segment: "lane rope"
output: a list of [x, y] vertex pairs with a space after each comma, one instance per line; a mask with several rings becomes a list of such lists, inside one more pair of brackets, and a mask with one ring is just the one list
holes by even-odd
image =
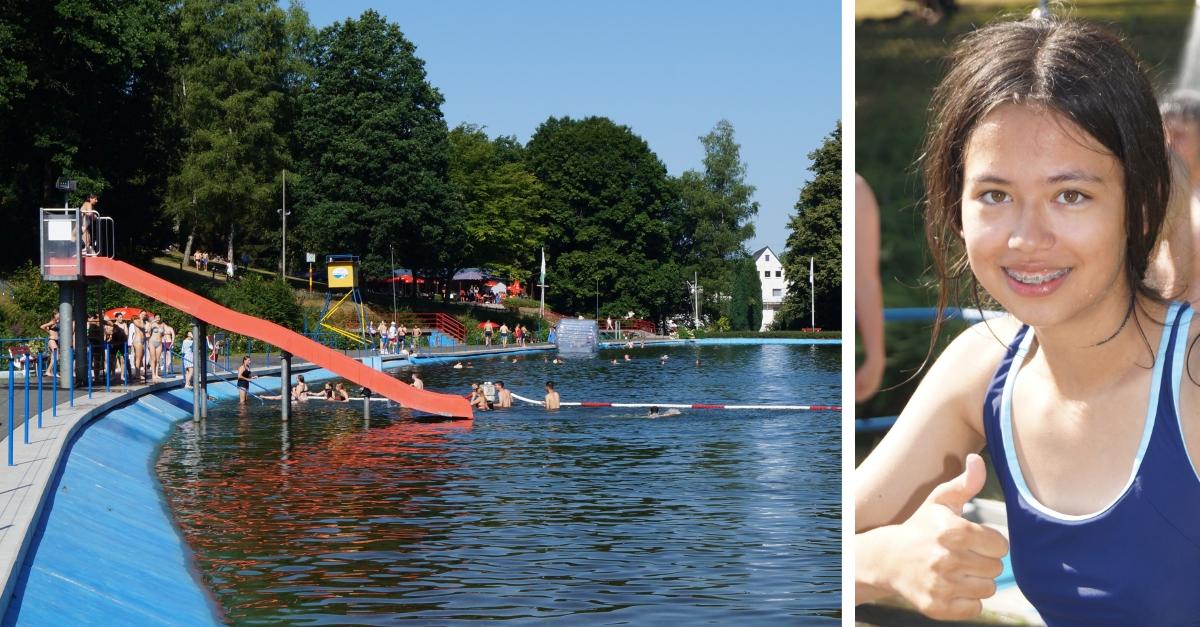
[[[733, 405], [711, 404], [676, 404], [654, 403], [620, 403], [598, 402], [560, 402], [560, 406], [599, 407], [628, 408], [647, 408], [651, 407], [685, 409], [716, 409], [739, 410], [802, 410], [825, 411], [841, 411], [841, 406], [811, 405]], [[544, 402], [520, 396], [514, 393], [513, 398], [532, 404], [542, 406]]]

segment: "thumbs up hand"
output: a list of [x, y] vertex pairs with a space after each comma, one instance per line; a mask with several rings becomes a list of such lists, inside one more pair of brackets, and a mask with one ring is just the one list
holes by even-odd
[[977, 454], [967, 456], [965, 472], [936, 487], [917, 511], [906, 521], [898, 526], [881, 528], [875, 531], [889, 530], [884, 544], [876, 544], [880, 549], [876, 563], [888, 589], [902, 596], [928, 617], [944, 620], [969, 618], [982, 612], [981, 599], [991, 597], [996, 591], [994, 579], [1004, 571], [1001, 559], [1008, 551], [1008, 541], [999, 531], [960, 518], [963, 506], [981, 490], [987, 477], [984, 463]]

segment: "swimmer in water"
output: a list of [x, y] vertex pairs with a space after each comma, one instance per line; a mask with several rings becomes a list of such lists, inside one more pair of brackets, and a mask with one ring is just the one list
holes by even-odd
[[611, 362], [612, 365], [617, 365], [618, 363], [619, 362], [615, 359], [612, 359]]
[[624, 360], [628, 362], [629, 361], [631, 361], [631, 357], [629, 354], [625, 354], [624, 356]]
[[461, 361], [459, 362], [457, 362], [453, 367], [453, 369], [463, 369], [463, 365]]
[[512, 407], [512, 394], [504, 385], [503, 381], [497, 381], [495, 385], [497, 392], [497, 398], [496, 405], [500, 407]]
[[490, 409], [487, 399], [482, 390], [480, 384], [477, 382], [472, 384], [472, 392], [469, 401], [473, 408], [481, 410], [486, 410]]
[[418, 390], [423, 390], [424, 386], [423, 382], [416, 373], [412, 373], [411, 377], [412, 379], [412, 387]]
[[548, 410], [560, 408], [560, 398], [559, 393], [554, 390], [554, 381], [547, 381], [545, 388], [547, 392], [545, 399], [545, 406]]
[[667, 409], [665, 412], [660, 413], [658, 406], [651, 406], [648, 416], [651, 417], [661, 417], [677, 415], [681, 413], [678, 409], [672, 408]]
[[701, 360], [697, 359], [695, 362], [696, 367], [701, 365]]
[[306, 382], [303, 375], [297, 375], [297, 384], [292, 389], [292, 393], [295, 399], [300, 402], [307, 402], [310, 391], [309, 387]]

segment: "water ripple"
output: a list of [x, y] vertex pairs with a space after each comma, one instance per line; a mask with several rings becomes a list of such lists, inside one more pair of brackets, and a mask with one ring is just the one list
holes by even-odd
[[[366, 423], [358, 406], [310, 403], [298, 407], [292, 424], [282, 426], [273, 407], [224, 405], [213, 409], [202, 433], [188, 420], [165, 446], [157, 467], [172, 510], [194, 552], [205, 580], [237, 625], [390, 625], [404, 620], [439, 625], [479, 620], [505, 620], [519, 624], [555, 619], [575, 624], [740, 623], [832, 624], [840, 618], [840, 414], [817, 412], [686, 411], [680, 416], [652, 420], [632, 410], [570, 408], [553, 414], [534, 406], [478, 414], [474, 424], [421, 422], [401, 409], [380, 406]], [[840, 355], [837, 347], [768, 345], [605, 351], [599, 359], [573, 359], [557, 366], [532, 357], [514, 363], [476, 359], [469, 370], [440, 365], [420, 368], [429, 389], [464, 391], [474, 379], [504, 379], [518, 394], [540, 397], [539, 385], [553, 377], [565, 399], [738, 404], [840, 404]], [[650, 356], [670, 354], [667, 366]]]

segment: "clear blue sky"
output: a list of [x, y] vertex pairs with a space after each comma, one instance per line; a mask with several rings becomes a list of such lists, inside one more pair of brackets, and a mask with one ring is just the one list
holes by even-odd
[[443, 112], [451, 128], [463, 122], [485, 125], [489, 136], [514, 135], [524, 144], [547, 117], [605, 116], [641, 135], [674, 176], [702, 166], [703, 150], [698, 138], [724, 117], [733, 124], [760, 211], [755, 221], [757, 235], [749, 244], [751, 251], [766, 245], [780, 253], [787, 238], [786, 223], [805, 181], [812, 178], [807, 154], [817, 148], [841, 116], [841, 2], [825, 0], [782, 0], [745, 3], [702, 1], [508, 2], [462, 1], [308, 0], [305, 4], [314, 26], [323, 27], [373, 8], [400, 27], [425, 62], [429, 81], [446, 97]]

